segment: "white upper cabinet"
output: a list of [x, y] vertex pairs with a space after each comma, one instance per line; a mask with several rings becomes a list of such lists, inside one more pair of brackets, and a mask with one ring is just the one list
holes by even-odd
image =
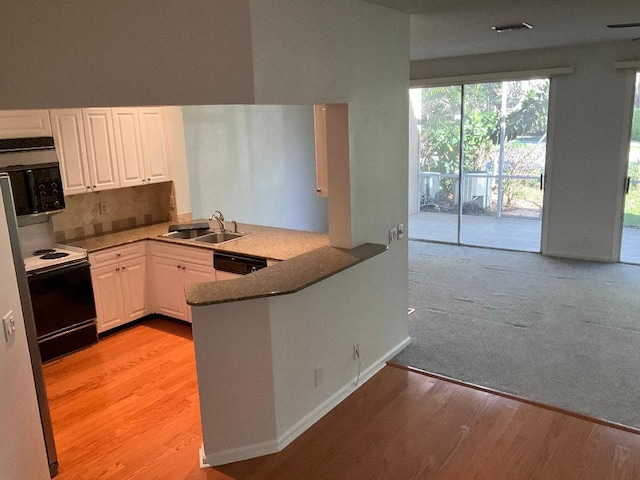
[[166, 181], [170, 180], [169, 171], [169, 155], [167, 137], [167, 129], [163, 107], [146, 107], [138, 109], [141, 137], [142, 153], [144, 164], [144, 171], [147, 183], [152, 183]]
[[55, 109], [49, 112], [56, 148], [61, 165], [65, 194], [67, 195], [161, 182], [170, 180], [169, 169], [169, 137], [163, 107], [121, 107], [117, 108]]
[[47, 110], [10, 110], [10, 111], [0, 111], [0, 138], [21, 138], [51, 136], [51, 127]]
[[113, 129], [112, 112], [110, 108], [91, 108], [82, 110], [87, 151], [88, 164], [92, 182], [92, 190], [106, 190], [120, 187]]
[[120, 183], [122, 187], [141, 185], [141, 184], [146, 183], [138, 112], [138, 108], [113, 108], [112, 113], [116, 156], [118, 164]]
[[87, 192], [91, 190], [91, 182], [88, 165], [82, 113], [80, 109], [58, 109], [50, 111], [51, 125], [57, 154], [59, 159], [65, 195], [69, 195]]

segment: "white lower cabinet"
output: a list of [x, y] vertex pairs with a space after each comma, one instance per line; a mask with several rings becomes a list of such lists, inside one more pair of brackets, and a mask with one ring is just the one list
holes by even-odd
[[[101, 333], [153, 313], [191, 322], [191, 309], [185, 298], [185, 287], [190, 284], [237, 278], [242, 275], [221, 271], [216, 271], [213, 267], [213, 250], [148, 240], [102, 250], [90, 254], [91, 271], [98, 321], [98, 332]], [[270, 260], [267, 265], [273, 264]]]
[[98, 332], [100, 333], [140, 318], [149, 313], [146, 297], [146, 284], [147, 280], [146, 267], [145, 242], [139, 242], [128, 246], [110, 248], [89, 255], [91, 266], [91, 273], [97, 314]]
[[192, 247], [152, 242], [150, 249], [153, 280], [152, 308], [154, 312], [166, 315], [175, 318], [191, 322], [191, 309], [185, 299], [185, 286], [195, 283], [216, 281], [216, 272], [213, 267], [213, 251]]

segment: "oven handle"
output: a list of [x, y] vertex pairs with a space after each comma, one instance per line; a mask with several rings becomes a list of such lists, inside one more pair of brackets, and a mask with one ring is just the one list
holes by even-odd
[[37, 277], [49, 276], [54, 275], [63, 270], [67, 271], [78, 270], [90, 266], [89, 261], [85, 259], [81, 259], [76, 261], [51, 267], [52, 268], [42, 271], [32, 272], [28, 272], [27, 275], [29, 279]]

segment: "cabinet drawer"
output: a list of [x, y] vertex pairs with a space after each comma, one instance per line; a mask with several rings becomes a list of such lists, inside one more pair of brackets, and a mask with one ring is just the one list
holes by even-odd
[[146, 250], [146, 241], [141, 241], [131, 244], [110, 248], [89, 254], [89, 260], [93, 267], [98, 267], [112, 263], [125, 261], [143, 256], [145, 256]]
[[150, 247], [150, 254], [154, 256], [167, 258], [182, 262], [188, 262], [205, 266], [213, 266], [213, 250], [199, 248], [166, 243], [159, 241], [152, 241]]

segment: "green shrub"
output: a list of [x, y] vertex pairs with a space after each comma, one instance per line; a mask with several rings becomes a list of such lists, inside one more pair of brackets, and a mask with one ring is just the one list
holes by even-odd
[[633, 114], [633, 120], [632, 127], [631, 140], [634, 141], [640, 142], [640, 108], [635, 108]]

